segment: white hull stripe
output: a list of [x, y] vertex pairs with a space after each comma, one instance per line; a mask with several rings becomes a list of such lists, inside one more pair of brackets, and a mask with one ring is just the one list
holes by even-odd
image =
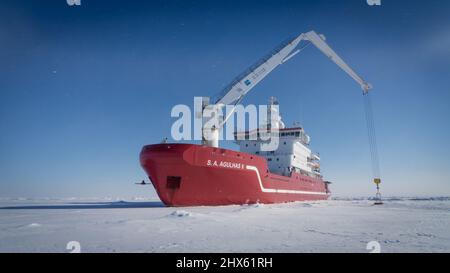
[[260, 177], [259, 171], [257, 167], [248, 165], [247, 164], [246, 169], [255, 171], [256, 172], [260, 187], [262, 192], [271, 193], [282, 193], [301, 194], [320, 195], [327, 195], [327, 193], [323, 192], [302, 191], [296, 190], [288, 190], [280, 189], [266, 188], [263, 186], [262, 181]]

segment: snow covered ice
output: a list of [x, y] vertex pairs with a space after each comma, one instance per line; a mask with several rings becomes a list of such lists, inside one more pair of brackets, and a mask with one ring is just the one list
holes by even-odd
[[112, 199], [49, 199], [41, 200], [0, 198], [0, 252], [70, 252], [65, 248], [70, 241], [80, 242], [81, 252], [370, 252], [365, 248], [369, 242], [376, 241], [380, 244], [381, 252], [450, 252], [450, 198], [440, 198], [390, 198], [381, 206], [373, 206], [373, 201], [362, 198], [352, 198], [315, 202], [302, 202], [267, 205], [239, 205], [215, 207], [195, 207], [173, 208], [165, 207], [158, 200], [138, 199], [127, 201]]

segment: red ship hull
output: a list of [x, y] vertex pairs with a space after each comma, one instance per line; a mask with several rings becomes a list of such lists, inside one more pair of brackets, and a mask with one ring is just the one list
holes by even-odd
[[289, 177], [273, 174], [268, 171], [266, 159], [259, 156], [226, 149], [190, 144], [156, 144], [144, 146], [140, 155], [140, 161], [141, 165], [148, 175], [158, 194], [163, 203], [168, 206], [197, 206], [264, 203], [276, 203], [312, 200], [324, 200], [329, 198], [330, 194], [327, 183], [320, 179], [294, 173]]

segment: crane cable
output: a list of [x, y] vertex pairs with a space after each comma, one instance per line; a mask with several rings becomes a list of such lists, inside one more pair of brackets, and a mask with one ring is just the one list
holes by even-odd
[[370, 96], [370, 92], [364, 92], [363, 94], [365, 115], [366, 120], [370, 151], [372, 167], [372, 173], [374, 178], [373, 181], [376, 185], [376, 189], [377, 191], [375, 197], [375, 204], [377, 205], [382, 204], [380, 189], [379, 184], [380, 186], [381, 180], [380, 167], [378, 153], [376, 137], [374, 122], [373, 115], [372, 104]]

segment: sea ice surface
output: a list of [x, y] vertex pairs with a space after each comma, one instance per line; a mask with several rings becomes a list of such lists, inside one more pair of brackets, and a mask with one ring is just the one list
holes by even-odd
[[82, 252], [368, 252], [367, 247], [372, 240], [379, 244], [381, 252], [450, 252], [450, 197], [416, 198], [387, 198], [384, 205], [374, 206], [372, 201], [365, 198], [342, 198], [326, 201], [255, 205], [237, 205], [213, 207], [191, 207], [177, 208], [165, 207], [160, 201], [137, 198], [126, 200], [110, 198], [82, 199], [77, 198], [57, 199], [0, 198], [0, 252], [69, 252], [67, 246], [69, 242], [78, 242]]

